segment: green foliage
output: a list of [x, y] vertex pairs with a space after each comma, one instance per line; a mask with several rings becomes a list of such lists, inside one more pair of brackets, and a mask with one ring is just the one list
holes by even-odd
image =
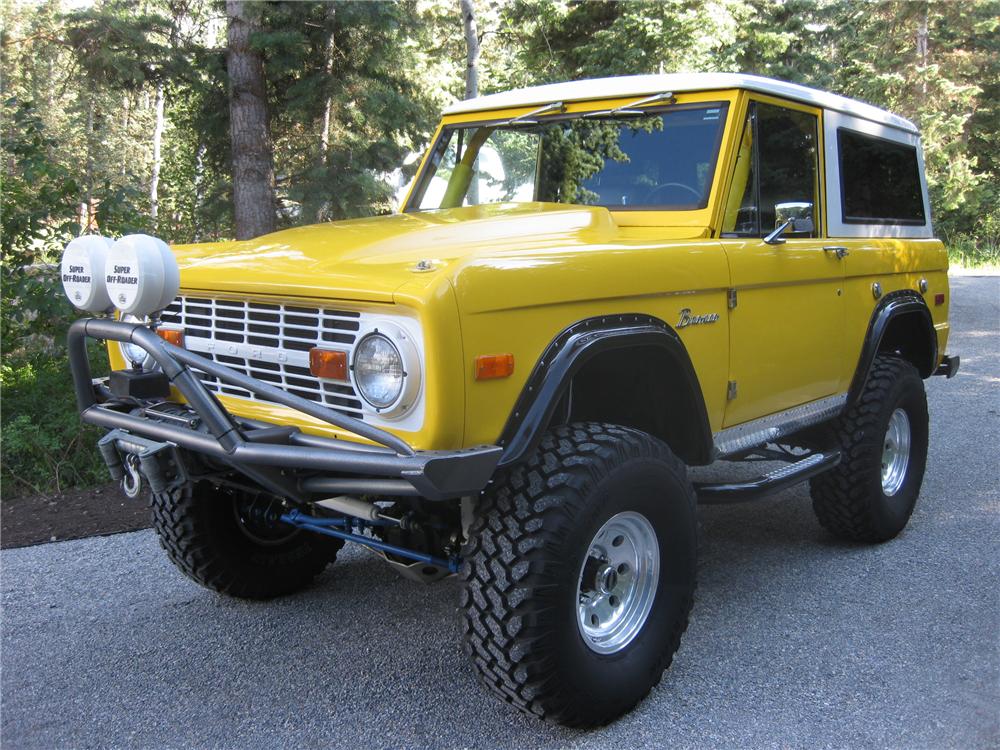
[[520, 29], [518, 54], [522, 62], [520, 75], [526, 83], [640, 73], [654, 73], [661, 69], [670, 70], [691, 66], [691, 54], [696, 47], [701, 19], [696, 3], [683, 0], [560, 3], [547, 0], [515, 0], [503, 11], [506, 27]]
[[[28, 492], [46, 493], [63, 490], [72, 486], [89, 486], [108, 479], [107, 471], [94, 446], [102, 431], [95, 428], [81, 426], [72, 395], [72, 383], [64, 357], [56, 358], [41, 355], [12, 364], [6, 361], [0, 368], [0, 386], [3, 390], [2, 435], [3, 457], [0, 474], [4, 496]], [[105, 361], [107, 357], [98, 352], [91, 358], [96, 362]]]
[[157, 234], [179, 243], [225, 239], [234, 236], [229, 144], [229, 107], [224, 53], [219, 48], [199, 48], [193, 52], [191, 70], [198, 72], [180, 85], [173, 85], [169, 91], [166, 110], [167, 127], [163, 145], [164, 161], [160, 177], [160, 210]]
[[52, 160], [51, 154], [57, 143], [46, 132], [41, 118], [31, 103], [19, 101], [12, 97], [2, 103], [2, 120], [10, 124], [0, 146], [2, 155], [9, 168], [5, 170], [3, 185], [3, 210], [0, 216], [0, 244], [4, 266], [28, 263], [37, 257], [39, 244], [44, 245], [52, 233], [65, 233], [72, 229], [73, 199], [77, 192], [77, 185], [68, 169]]
[[963, 266], [973, 268], [985, 266], [1000, 267], [1000, 205], [995, 204], [993, 209], [979, 218], [970, 231], [961, 231], [944, 235], [944, 239], [951, 261]]
[[49, 157], [55, 143], [46, 133], [41, 120], [31, 105], [9, 99], [2, 104], [5, 119], [9, 117], [13, 127], [0, 146], [0, 156], [8, 165], [3, 186], [3, 209], [0, 213], [0, 332], [5, 358], [15, 357], [25, 350], [51, 351], [56, 334], [61, 336], [70, 308], [59, 288], [57, 275], [49, 269], [73, 231], [73, 197], [76, 191], [76, 184], [68, 171]]
[[[100, 431], [80, 425], [62, 341], [75, 312], [63, 295], [56, 266], [63, 246], [73, 235], [76, 223], [73, 204], [77, 186], [68, 170], [50, 157], [57, 143], [48, 136], [41, 118], [31, 104], [9, 99], [4, 102], [4, 120], [12, 124], [0, 147], [0, 156], [6, 164], [3, 193], [0, 281], [0, 338], [4, 356], [0, 372], [3, 411], [0, 415], [0, 485], [5, 496], [22, 492], [51, 492], [70, 486], [92, 484], [108, 476], [93, 445]], [[106, 364], [100, 364], [94, 371], [106, 370]], [[96, 362], [106, 362], [106, 357], [98, 356]]]
[[133, 2], [109, 0], [94, 7], [72, 12], [66, 17], [66, 41], [71, 48], [77, 64], [85, 73], [88, 79], [121, 90], [140, 90], [149, 81], [168, 80], [183, 74], [185, 64], [183, 50], [178, 43], [170, 19], [158, 14], [145, 12]]
[[[414, 79], [415, 54], [409, 40], [418, 34], [416, 2], [350, 2], [314, 3], [278, 2], [267, 5], [264, 17], [265, 30], [254, 42], [265, 53], [265, 69], [269, 82], [276, 161], [279, 166], [279, 196], [290, 209], [288, 216], [294, 222], [352, 217], [390, 211], [393, 187], [380, 176], [397, 168], [409, 152], [422, 147], [435, 123], [437, 112]], [[323, 151], [319, 133], [327, 106], [330, 114], [327, 152]]]

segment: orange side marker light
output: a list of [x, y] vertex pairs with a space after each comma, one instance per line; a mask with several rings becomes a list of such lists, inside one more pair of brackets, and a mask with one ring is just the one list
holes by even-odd
[[343, 351], [331, 350], [314, 347], [309, 353], [310, 372], [317, 377], [344, 381], [348, 380], [348, 370], [347, 353]]
[[179, 329], [157, 328], [156, 333], [167, 342], [179, 347], [184, 347], [184, 331]]
[[475, 374], [476, 380], [480, 380], [495, 379], [509, 377], [514, 371], [514, 355], [509, 353], [494, 355], [481, 355], [475, 358]]

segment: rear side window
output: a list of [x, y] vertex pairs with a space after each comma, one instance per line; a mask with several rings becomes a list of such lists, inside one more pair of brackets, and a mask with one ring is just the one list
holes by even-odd
[[837, 130], [841, 183], [843, 223], [922, 225], [926, 223], [916, 147], [841, 128]]

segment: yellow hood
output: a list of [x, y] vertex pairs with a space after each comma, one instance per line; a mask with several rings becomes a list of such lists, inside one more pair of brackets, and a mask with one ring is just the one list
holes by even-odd
[[[290, 229], [246, 241], [173, 246], [181, 271], [181, 287], [187, 290], [392, 302], [394, 292], [409, 281], [430, 281], [436, 276], [454, 271], [457, 264], [466, 259], [504, 250], [527, 250], [559, 244], [563, 246], [608, 241], [615, 233], [615, 224], [607, 209], [542, 203], [520, 203], [477, 206], [340, 221]], [[419, 261], [430, 261], [430, 271], [418, 267]]]

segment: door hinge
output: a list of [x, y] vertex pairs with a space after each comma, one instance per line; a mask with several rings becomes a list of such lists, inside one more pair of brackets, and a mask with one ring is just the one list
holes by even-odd
[[737, 381], [728, 381], [727, 392], [727, 400], [734, 400], [737, 396]]
[[736, 308], [738, 303], [737, 294], [737, 289], [728, 289], [727, 299], [728, 309], [732, 310]]

